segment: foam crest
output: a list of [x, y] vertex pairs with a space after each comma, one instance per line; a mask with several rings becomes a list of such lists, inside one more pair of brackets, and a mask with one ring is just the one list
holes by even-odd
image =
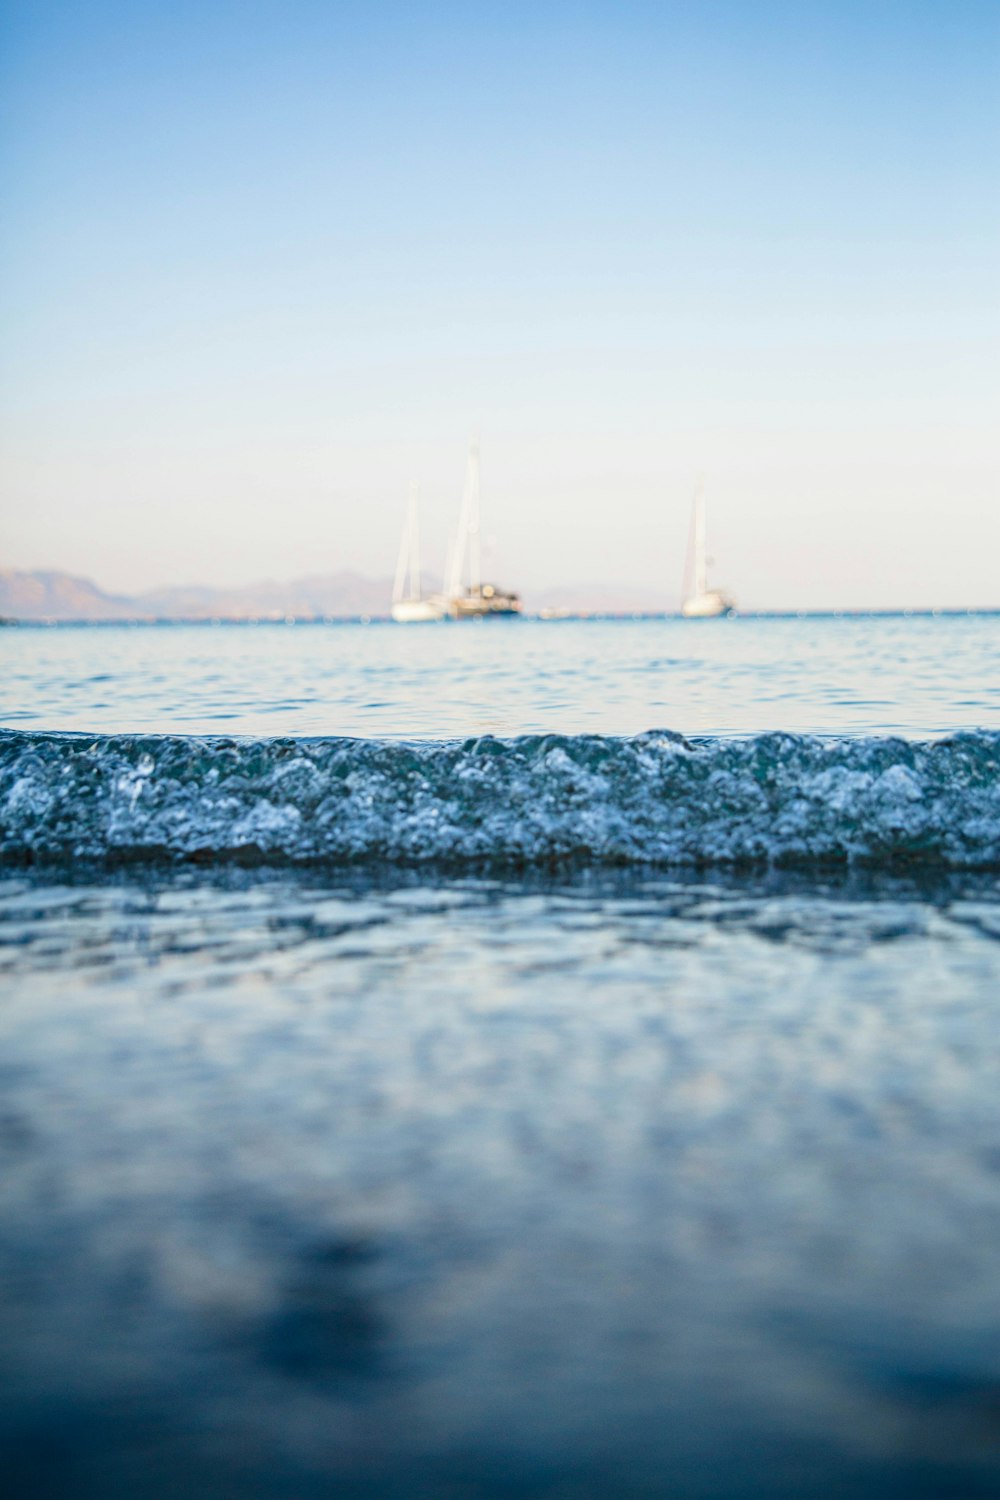
[[892, 738], [828, 739], [774, 733], [729, 740], [689, 740], [665, 730], [627, 738], [545, 735], [430, 743], [347, 739], [251, 739], [139, 735], [81, 736], [0, 731], [0, 854], [9, 861], [239, 860], [284, 863], [372, 861], [523, 868], [564, 863], [817, 866], [827, 864], [922, 865], [959, 869], [1000, 869], [1000, 734], [982, 730], [924, 744]]

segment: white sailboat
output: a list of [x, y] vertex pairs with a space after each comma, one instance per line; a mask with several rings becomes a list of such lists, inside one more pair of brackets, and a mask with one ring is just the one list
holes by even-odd
[[481, 519], [478, 440], [470, 443], [465, 482], [456, 536], [450, 549], [445, 584], [448, 608], [455, 619], [515, 616], [521, 613], [521, 602], [518, 594], [502, 590], [492, 583], [481, 581]]
[[692, 542], [689, 548], [690, 565], [685, 574], [681, 612], [687, 618], [711, 618], [730, 614], [735, 608], [735, 600], [726, 592], [708, 587], [705, 512], [703, 485], [699, 480], [693, 501], [692, 526]]
[[400, 623], [427, 623], [441, 620], [447, 612], [447, 603], [439, 596], [422, 597], [421, 583], [418, 499], [416, 491], [412, 490], [409, 498], [395, 577], [391, 612], [393, 620]]

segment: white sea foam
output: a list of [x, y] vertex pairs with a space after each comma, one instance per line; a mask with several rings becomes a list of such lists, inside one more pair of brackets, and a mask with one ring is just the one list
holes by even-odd
[[7, 859], [239, 858], [294, 862], [376, 860], [409, 863], [535, 865], [572, 861], [621, 864], [727, 864], [920, 863], [948, 868], [1000, 868], [1000, 734], [974, 731], [923, 744], [889, 738], [833, 739], [770, 733], [743, 739], [689, 741], [663, 730], [628, 738], [552, 735], [439, 743], [336, 739], [284, 740], [118, 735], [97, 738], [0, 731], [0, 851]]

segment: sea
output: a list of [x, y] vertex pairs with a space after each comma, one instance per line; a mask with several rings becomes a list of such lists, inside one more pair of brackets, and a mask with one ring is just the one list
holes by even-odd
[[1000, 1493], [1000, 612], [677, 619], [509, 620], [401, 627], [389, 623], [19, 626], [0, 631], [0, 1444], [6, 1493], [38, 1500], [326, 1500], [803, 1500], [975, 1500]]

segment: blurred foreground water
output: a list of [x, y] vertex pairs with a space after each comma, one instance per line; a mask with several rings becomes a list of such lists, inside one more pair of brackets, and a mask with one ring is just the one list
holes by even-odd
[[451, 1497], [980, 1497], [1000, 1489], [1000, 883], [989, 875], [685, 877], [609, 871], [502, 879], [137, 868], [126, 874], [10, 871], [0, 888], [0, 1352], [4, 1469], [13, 1494], [40, 1497]]

